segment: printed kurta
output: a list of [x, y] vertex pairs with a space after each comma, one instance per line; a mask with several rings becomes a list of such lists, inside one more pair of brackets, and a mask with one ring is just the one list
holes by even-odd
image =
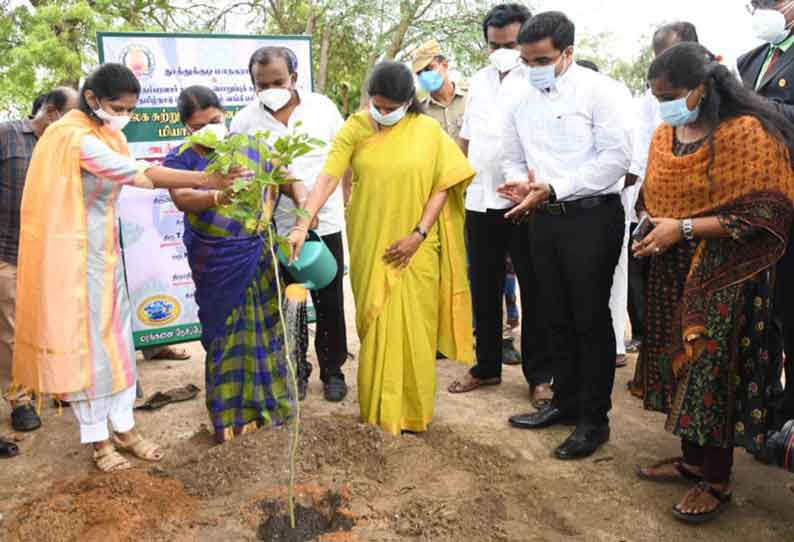
[[642, 193], [642, 204], [652, 217], [681, 219], [716, 216], [729, 237], [683, 241], [651, 260], [647, 293], [647, 330], [635, 378], [647, 409], [667, 412], [667, 429], [687, 441], [703, 446], [723, 447], [742, 446], [753, 453], [763, 446], [768, 427], [770, 398], [780, 373], [780, 360], [771, 358], [768, 346], [771, 317], [772, 266], [782, 254], [791, 219], [794, 178], [787, 150], [767, 133], [754, 117], [742, 117], [726, 121], [715, 131], [713, 163], [708, 143], [686, 146], [675, 141], [672, 127], [664, 125], [657, 130], [651, 147], [648, 172]]
[[132, 339], [131, 311], [119, 244], [118, 195], [123, 185], [128, 184], [151, 188], [151, 184], [142, 172], [147, 166], [130, 158], [124, 135], [97, 124], [80, 111], [72, 111], [48, 129], [36, 146], [26, 180], [21, 212], [20, 253], [18, 271], [17, 329], [13, 373], [15, 382], [43, 394], [56, 394], [74, 401], [110, 396], [134, 385], [136, 380], [135, 354]]

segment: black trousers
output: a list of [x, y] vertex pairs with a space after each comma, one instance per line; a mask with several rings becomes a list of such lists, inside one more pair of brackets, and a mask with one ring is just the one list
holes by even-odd
[[[643, 259], [635, 258], [631, 251], [631, 241], [629, 247], [628, 276], [628, 312], [631, 324], [632, 334], [632, 339], [641, 341], [645, 334], [645, 286], [647, 279], [647, 259]], [[630, 225], [630, 235], [632, 235], [638, 224], [634, 223]]]
[[624, 213], [619, 196], [610, 196], [607, 201], [588, 209], [569, 209], [566, 214], [553, 215], [540, 211], [535, 214], [532, 247], [535, 268], [550, 332], [549, 350], [554, 370], [554, 404], [566, 413], [579, 416], [582, 422], [600, 425], [608, 422], [615, 371], [615, 356], [616, 346], [609, 303], [611, 289], [625, 231]]
[[778, 404], [775, 422], [779, 426], [789, 420], [794, 418], [794, 228], [792, 226], [786, 252], [777, 265], [773, 314], [774, 322], [770, 333], [771, 349], [783, 349], [786, 354], [785, 375], [786, 385], [781, 399]]
[[[320, 378], [324, 383], [332, 376], [344, 377], [341, 369], [347, 359], [348, 354], [346, 332], [343, 289], [344, 267], [344, 253], [342, 232], [321, 237], [337, 261], [338, 271], [334, 281], [323, 289], [310, 292], [316, 315], [315, 350], [320, 368]], [[308, 328], [300, 333], [306, 340], [299, 345], [300, 355], [298, 366], [299, 377], [307, 380], [311, 372], [311, 366], [307, 361], [308, 345]], [[287, 271], [283, 271], [287, 283], [294, 282]], [[302, 321], [307, 328], [305, 316]]]
[[544, 334], [541, 330], [537, 298], [538, 282], [535, 275], [530, 244], [530, 228], [526, 223], [518, 224], [504, 218], [505, 210], [489, 210], [485, 213], [466, 211], [466, 228], [469, 258], [469, 273], [474, 311], [475, 328], [477, 332], [476, 349], [477, 363], [471, 370], [472, 376], [481, 379], [500, 377], [502, 372], [503, 304], [503, 289], [506, 270], [506, 255], [510, 256], [519, 284], [521, 300], [521, 343], [522, 361], [525, 378], [532, 385], [551, 382], [551, 370], [548, 358], [544, 351]]
[[734, 449], [732, 446], [728, 448], [720, 448], [709, 446], [702, 447], [695, 443], [682, 439], [681, 443], [684, 460], [687, 464], [694, 466], [703, 467], [704, 481], [715, 484], [726, 484], [730, 482], [731, 474], [734, 461]]

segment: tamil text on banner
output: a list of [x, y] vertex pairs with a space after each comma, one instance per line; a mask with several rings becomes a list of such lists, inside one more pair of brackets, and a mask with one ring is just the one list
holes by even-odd
[[[266, 46], [281, 46], [290, 48], [297, 58], [298, 86], [311, 90], [311, 45], [309, 37], [125, 33], [98, 33], [98, 49], [101, 62], [123, 63], [134, 72], [140, 81], [142, 90], [135, 113], [125, 131], [132, 153], [136, 158], [154, 161], [162, 159], [171, 149], [180, 146], [186, 134], [176, 108], [178, 96], [182, 89], [194, 85], [203, 85], [215, 91], [224, 106], [228, 122], [237, 111], [255, 99], [255, 92], [248, 70], [250, 57], [256, 49]], [[184, 219], [164, 189], [151, 191], [124, 187], [119, 202], [125, 267], [133, 312], [133, 329], [136, 349], [197, 340], [201, 333], [194, 296], [194, 286], [183, 243]]]

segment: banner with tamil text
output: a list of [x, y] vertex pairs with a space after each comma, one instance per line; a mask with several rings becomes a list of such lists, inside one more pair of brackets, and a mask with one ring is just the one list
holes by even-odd
[[[142, 88], [137, 108], [125, 131], [133, 155], [140, 159], [159, 161], [172, 149], [179, 146], [186, 134], [176, 108], [178, 96], [182, 89], [194, 85], [207, 86], [215, 91], [225, 108], [228, 123], [236, 112], [256, 98], [248, 70], [249, 59], [255, 50], [264, 46], [282, 46], [290, 48], [298, 59], [298, 87], [312, 90], [311, 43], [309, 37], [126, 33], [97, 33], [100, 62], [123, 63], [137, 75]], [[183, 243], [184, 215], [175, 207], [166, 190], [148, 190], [126, 187], [121, 192], [119, 205], [124, 261], [133, 314], [133, 331], [136, 349], [198, 340], [201, 332], [194, 295], [195, 290]]]

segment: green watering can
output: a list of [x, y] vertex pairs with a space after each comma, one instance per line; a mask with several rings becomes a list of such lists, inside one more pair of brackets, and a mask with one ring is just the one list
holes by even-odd
[[299, 257], [290, 265], [289, 259], [279, 247], [277, 255], [280, 261], [295, 281], [304, 285], [307, 289], [318, 290], [327, 287], [334, 279], [338, 271], [338, 267], [336, 259], [318, 234], [314, 231], [309, 231], [307, 239], [303, 246]]

